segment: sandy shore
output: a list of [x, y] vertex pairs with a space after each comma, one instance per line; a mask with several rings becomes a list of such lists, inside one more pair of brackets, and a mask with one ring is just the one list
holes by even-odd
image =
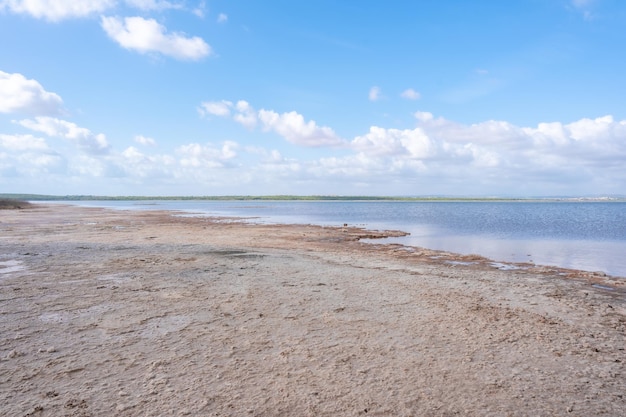
[[366, 416], [555, 416], [626, 415], [626, 279], [529, 265], [522, 269], [500, 270], [481, 257], [463, 257], [416, 248], [361, 243], [359, 238], [386, 236], [386, 232], [310, 226], [253, 225], [225, 220], [173, 216], [165, 212], [132, 212], [62, 206], [40, 206], [30, 209], [0, 211], [0, 416]]

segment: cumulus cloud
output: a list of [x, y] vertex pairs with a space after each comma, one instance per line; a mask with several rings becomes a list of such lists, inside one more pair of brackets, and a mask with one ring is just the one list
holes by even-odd
[[40, 83], [32, 79], [28, 79], [21, 74], [17, 73], [7, 73], [0, 70], [0, 113], [24, 113], [42, 115], [52, 115], [61, 113], [63, 101], [59, 95], [45, 90]]
[[[465, 125], [439, 118], [433, 118], [428, 122], [420, 125], [429, 138], [436, 138], [440, 149], [444, 150], [446, 161], [457, 156], [471, 167], [497, 167], [503, 178], [515, 172], [520, 178], [527, 174], [529, 178], [550, 170], [550, 176], [543, 179], [547, 181], [566, 181], [572, 173], [572, 167], [579, 167], [578, 171], [582, 170], [599, 173], [611, 167], [618, 168], [626, 156], [626, 144], [623, 140], [626, 135], [626, 121], [615, 121], [610, 115], [593, 119], [582, 119], [571, 123], [565, 124], [559, 122], [541, 123], [536, 127], [520, 127], [504, 121], [487, 121], [470, 125]], [[560, 177], [554, 173], [560, 171], [564, 176]]]
[[56, 174], [63, 173], [65, 168], [66, 163], [61, 156], [52, 153], [26, 152], [11, 154], [0, 153], [0, 184], [5, 182], [10, 186], [14, 187], [16, 183], [22, 182], [30, 185], [29, 182], [24, 181], [25, 178], [32, 178], [37, 184], [41, 184], [42, 179], [49, 178], [50, 174]]
[[65, 164], [63, 157], [49, 147], [44, 139], [28, 134], [18, 134], [14, 135], [0, 134], [0, 184], [7, 181], [7, 185], [15, 186], [15, 184], [27, 178], [35, 178], [38, 182], [43, 178], [47, 178], [50, 173], [59, 172], [63, 171]]
[[37, 117], [33, 120], [29, 119], [22, 120], [17, 123], [24, 127], [34, 131], [41, 132], [51, 137], [67, 139], [74, 143], [82, 150], [88, 153], [97, 154], [103, 154], [109, 152], [110, 146], [104, 134], [94, 134], [88, 129], [80, 127], [71, 122], [51, 117]]
[[405, 90], [401, 93], [401, 97], [410, 100], [417, 100], [421, 98], [421, 94], [415, 90], [411, 88]]
[[317, 125], [315, 121], [306, 121], [302, 115], [294, 111], [280, 114], [272, 110], [255, 110], [247, 101], [241, 100], [234, 104], [229, 101], [224, 100], [215, 102], [203, 102], [198, 110], [201, 115], [214, 115], [224, 117], [232, 116], [233, 120], [249, 129], [253, 129], [259, 125], [265, 131], [272, 131], [278, 134], [288, 141], [295, 144], [308, 147], [337, 146], [345, 145], [345, 141], [338, 136], [331, 128]]
[[192, 13], [198, 17], [200, 18], [204, 18], [205, 14], [206, 7], [206, 3], [204, 0], [200, 2], [197, 7], [192, 10]]
[[12, 151], [44, 151], [50, 149], [44, 139], [32, 136], [28, 134], [24, 135], [12, 135], [0, 134], [0, 149]]
[[108, 9], [116, 5], [116, 0], [82, 0], [78, 1], [58, 0], [0, 0], [0, 10], [8, 10], [17, 14], [27, 14], [39, 19], [44, 19], [53, 22], [57, 22], [65, 19], [74, 18], [79, 18], [103, 12]]
[[108, 17], [102, 16], [101, 25], [108, 36], [124, 48], [142, 53], [158, 53], [182, 60], [198, 60], [212, 54], [211, 48], [201, 37], [189, 37], [181, 33], [168, 33], [166, 28], [153, 19], [147, 19], [140, 17], [127, 17], [123, 19], [116, 17]]
[[183, 5], [179, 3], [163, 0], [125, 0], [126, 3], [131, 6], [143, 10], [155, 10], [178, 9], [182, 9]]
[[233, 103], [229, 101], [224, 100], [217, 102], [202, 102], [198, 108], [198, 112], [203, 116], [212, 115], [223, 117], [230, 115], [231, 109], [233, 107]]
[[612, 116], [609, 115], [592, 119], [586, 118], [567, 124], [556, 122], [539, 124], [537, 128], [524, 128], [523, 131], [532, 143], [530, 152], [537, 153], [551, 154], [563, 161], [568, 160], [587, 168], [591, 166], [603, 167], [621, 167], [626, 157], [626, 120], [616, 121]]
[[434, 119], [434, 115], [432, 113], [428, 112], [420, 111], [418, 111], [414, 113], [415, 118], [421, 122], [429, 122], [433, 120]]
[[253, 129], [257, 124], [257, 114], [254, 108], [246, 101], [241, 100], [236, 103], [235, 108], [237, 112], [234, 116], [234, 120], [249, 129]]
[[[609, 190], [620, 192], [626, 182], [626, 176], [623, 171], [623, 162], [626, 158], [626, 121], [617, 121], [610, 116], [580, 120], [566, 124], [556, 122], [540, 124], [536, 127], [520, 127], [504, 121], [493, 120], [467, 125], [437, 117], [427, 112], [419, 112], [419, 128], [400, 130], [373, 126], [366, 134], [355, 137], [348, 146], [355, 154], [339, 157], [330, 157], [317, 161], [310, 169], [318, 176], [325, 172], [334, 174], [336, 180], [356, 181], [358, 177], [371, 186], [377, 183], [376, 178], [384, 178], [389, 184], [398, 183], [399, 191], [406, 193], [407, 187], [413, 180], [426, 181], [420, 189], [420, 193], [499, 193], [508, 194], [523, 193], [519, 187], [524, 186], [542, 192], [594, 193]], [[601, 189], [596, 183], [599, 178], [609, 178]], [[391, 188], [380, 188], [378, 192], [390, 192]], [[428, 188], [431, 183], [437, 186]]]
[[152, 138], [141, 135], [137, 135], [134, 137], [134, 141], [142, 145], [149, 146], [156, 146], [156, 141]]
[[177, 166], [177, 160], [173, 156], [167, 155], [151, 155], [143, 153], [131, 145], [121, 153], [118, 158], [113, 158], [109, 163], [115, 166], [116, 170], [122, 173], [120, 176], [125, 176], [135, 181], [162, 179], [175, 176], [175, 170]]
[[227, 141], [222, 144], [221, 149], [210, 145], [202, 145], [197, 143], [193, 143], [181, 146], [177, 148], [176, 152], [180, 157], [180, 163], [183, 167], [208, 168], [216, 168], [224, 166], [225, 161], [235, 158], [237, 155], [238, 144], [231, 141]]
[[429, 137], [424, 133], [422, 129], [418, 128], [412, 130], [386, 129], [379, 127], [373, 126], [367, 134], [355, 138], [351, 143], [351, 148], [369, 155], [378, 155], [403, 156], [420, 159], [424, 159], [433, 156], [435, 152], [433, 144]]
[[370, 101], [377, 101], [381, 99], [382, 98], [381, 93], [382, 95], [380, 87], [374, 86], [370, 88], [369, 92], [368, 97]]
[[170, 9], [183, 9], [185, 4], [179, 1], [157, 0], [79, 0], [72, 1], [66, 0], [0, 0], [0, 10], [7, 10], [13, 13], [20, 14], [26, 14], [38, 19], [42, 19], [54, 22], [58, 22], [65, 19], [89, 17], [113, 9], [122, 3], [134, 8], [146, 11], [154, 10], [159, 11]]
[[567, 125], [567, 129], [573, 139], [578, 141], [583, 140], [593, 141], [600, 140], [609, 136], [613, 136], [614, 133], [621, 134], [625, 133], [623, 123], [615, 123], [613, 117], [609, 115], [593, 119], [585, 118]]
[[321, 146], [337, 146], [342, 145], [344, 141], [338, 137], [332, 129], [328, 127], [320, 127], [313, 120], [305, 121], [303, 116], [294, 111], [280, 114], [270, 110], [259, 110], [258, 117], [264, 129], [274, 131], [283, 137], [289, 142], [304, 146], [310, 146], [314, 147]]
[[228, 16], [225, 14], [224, 13], [220, 13], [218, 16], [217, 21], [219, 23], [224, 23], [228, 21]]

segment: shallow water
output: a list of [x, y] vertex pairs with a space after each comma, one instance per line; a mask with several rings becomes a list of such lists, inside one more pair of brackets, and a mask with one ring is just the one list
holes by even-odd
[[207, 215], [248, 217], [257, 222], [333, 225], [347, 224], [375, 229], [396, 229], [410, 232], [410, 236], [384, 240], [390, 243], [398, 243], [466, 254], [478, 254], [500, 262], [526, 262], [592, 271], [601, 271], [611, 275], [626, 277], [626, 203], [622, 202], [420, 202], [274, 201], [85, 201], [72, 204], [142, 210], [179, 210]]

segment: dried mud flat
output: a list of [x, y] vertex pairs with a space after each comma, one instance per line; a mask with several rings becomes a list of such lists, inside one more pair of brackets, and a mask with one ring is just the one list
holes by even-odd
[[382, 237], [388, 233], [346, 228], [246, 224], [231, 220], [174, 216], [166, 212], [133, 212], [51, 205], [0, 211], [0, 416], [313, 416], [360, 415], [425, 416], [554, 416], [626, 415], [626, 336], [626, 279], [527, 265], [525, 269], [499, 270], [485, 259], [390, 245], [375, 245], [359, 242], [362, 237]]

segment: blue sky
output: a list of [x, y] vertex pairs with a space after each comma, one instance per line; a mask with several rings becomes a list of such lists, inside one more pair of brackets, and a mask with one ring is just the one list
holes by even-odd
[[626, 3], [620, 0], [406, 1], [100, 0], [0, 0], [0, 192], [59, 194], [138, 195], [227, 195], [254, 194], [525, 196], [626, 195]]

